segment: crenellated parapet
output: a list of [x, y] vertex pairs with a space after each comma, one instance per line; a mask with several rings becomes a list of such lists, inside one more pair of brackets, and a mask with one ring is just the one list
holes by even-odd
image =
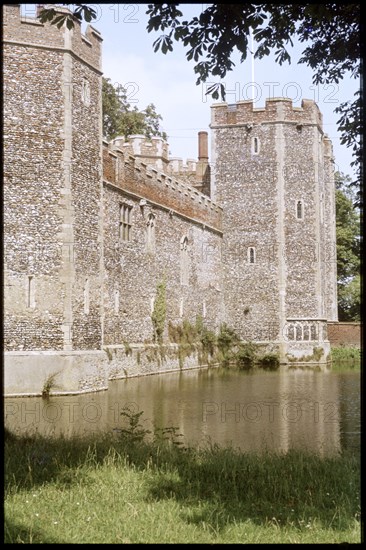
[[324, 156], [330, 158], [330, 160], [334, 160], [333, 147], [332, 143], [329, 137], [325, 134], [324, 135], [323, 139], [324, 149]]
[[285, 98], [272, 98], [266, 100], [265, 108], [255, 108], [252, 100], [239, 101], [234, 104], [218, 103], [211, 106], [212, 111], [211, 128], [236, 125], [237, 126], [246, 125], [249, 132], [252, 125], [266, 124], [277, 122], [295, 124], [299, 126], [312, 125], [317, 125], [322, 132], [322, 115], [317, 105], [313, 100], [303, 99], [300, 107], [294, 107], [291, 99]]
[[127, 140], [123, 136], [119, 136], [113, 140], [113, 145], [128, 154], [133, 156], [143, 162], [159, 170], [166, 172], [168, 164], [168, 143], [160, 137], [154, 136], [149, 139], [144, 135], [134, 134], [136, 135], [130, 135]]
[[217, 230], [221, 232], [222, 214], [222, 208], [211, 200], [208, 196], [202, 193], [194, 187], [187, 184], [174, 176], [166, 174], [143, 162], [137, 157], [130, 155], [128, 148], [119, 149], [115, 140], [110, 143], [103, 141], [103, 178], [105, 183], [114, 185], [124, 191], [154, 204], [165, 208], [171, 211], [172, 215], [177, 214], [198, 222]]
[[[81, 33], [81, 23], [75, 18], [74, 28], [69, 31], [64, 24], [59, 30], [56, 25], [48, 23], [41, 23], [36, 17], [24, 17], [21, 15], [20, 4], [6, 4], [3, 8], [3, 42], [15, 45], [29, 45], [36, 48], [59, 51], [68, 51], [74, 56], [101, 73], [101, 48], [102, 38], [100, 33], [90, 25], [87, 27], [85, 35]], [[70, 9], [52, 5], [46, 7], [51, 7], [61, 14], [71, 14]]]
[[169, 173], [176, 174], [184, 174], [188, 175], [196, 173], [197, 160], [193, 159], [187, 159], [185, 163], [182, 158], [178, 157], [173, 157], [169, 159]]
[[123, 136], [119, 136], [112, 140], [114, 148], [117, 148], [149, 166], [167, 174], [172, 175], [189, 186], [193, 187], [204, 194], [210, 197], [210, 168], [208, 162], [207, 132], [199, 132], [199, 151], [198, 160], [188, 158], [185, 164], [182, 159], [177, 157], [169, 158], [169, 147], [167, 141], [159, 137], [155, 136], [149, 139], [143, 134], [130, 135], [127, 139]]

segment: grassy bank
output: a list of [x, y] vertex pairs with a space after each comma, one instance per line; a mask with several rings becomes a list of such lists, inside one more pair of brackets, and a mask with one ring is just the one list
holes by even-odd
[[144, 433], [135, 415], [126, 432], [87, 439], [48, 439], [40, 437], [21, 438], [7, 435], [5, 442], [5, 542], [10, 543], [311, 543], [360, 542], [359, 495], [360, 462], [357, 456], [347, 455], [325, 458], [293, 451], [285, 455], [269, 454], [260, 455], [242, 454], [233, 449], [211, 446], [204, 449], [180, 448], [174, 429], [156, 435], [154, 441], [149, 443], [144, 440]]
[[359, 348], [344, 346], [340, 346], [336, 347], [331, 347], [331, 356], [334, 369], [335, 368], [345, 368], [360, 369], [361, 361], [361, 351]]

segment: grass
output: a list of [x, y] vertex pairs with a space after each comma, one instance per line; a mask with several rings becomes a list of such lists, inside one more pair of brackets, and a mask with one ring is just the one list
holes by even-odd
[[361, 351], [359, 348], [344, 346], [340, 346], [336, 347], [331, 347], [331, 356], [333, 364], [336, 368], [338, 364], [346, 364], [352, 367], [356, 367], [360, 368], [361, 358]]
[[7, 433], [5, 440], [5, 543], [278, 543], [359, 543], [361, 539], [360, 516], [360, 460], [358, 455], [345, 454], [328, 458], [292, 451], [286, 454], [243, 454], [234, 449], [210, 445], [203, 449], [185, 448], [180, 443], [176, 428], [170, 428], [146, 439], [147, 432], [141, 427], [140, 413], [128, 415], [130, 425], [118, 433], [80, 438], [19, 437]]

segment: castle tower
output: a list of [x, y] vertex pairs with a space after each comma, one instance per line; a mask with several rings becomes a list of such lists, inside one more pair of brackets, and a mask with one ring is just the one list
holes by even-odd
[[[87, 388], [90, 378], [99, 377], [97, 361], [102, 335], [102, 184], [101, 35], [89, 25], [84, 36], [77, 20], [72, 30], [40, 23], [36, 18], [22, 18], [19, 5], [5, 5], [4, 10], [4, 111], [5, 163], [4, 204], [5, 306], [6, 392], [11, 393], [18, 380], [28, 379], [30, 392], [40, 392], [39, 381], [62, 369], [62, 374], [55, 382], [77, 391]], [[85, 388], [73, 386], [73, 379], [82, 379], [87, 365], [89, 374], [85, 374]], [[64, 8], [56, 8], [59, 12], [70, 13]]]
[[291, 99], [275, 98], [266, 101], [265, 108], [253, 108], [253, 101], [240, 101], [233, 105], [217, 104], [212, 105], [212, 197], [223, 206], [223, 253], [225, 318], [233, 326], [244, 340], [261, 342], [270, 349], [279, 350], [282, 363], [294, 361], [325, 362], [329, 351], [326, 327], [327, 320], [337, 320], [334, 187], [331, 145], [322, 128], [322, 116], [314, 101], [302, 100], [302, 107], [293, 107]]
[[169, 161], [168, 158], [168, 143], [160, 137], [154, 136], [149, 139], [143, 135], [136, 134], [134, 135], [130, 135], [127, 140], [122, 136], [117, 137], [112, 141], [116, 147], [133, 156], [140, 161], [160, 171], [166, 172]]

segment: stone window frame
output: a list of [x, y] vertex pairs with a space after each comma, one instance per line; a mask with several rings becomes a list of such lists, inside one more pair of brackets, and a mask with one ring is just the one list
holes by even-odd
[[253, 246], [249, 246], [247, 250], [247, 255], [248, 263], [251, 264], [255, 264], [256, 262], [256, 248]]
[[182, 297], [180, 298], [179, 309], [179, 317], [182, 318], [184, 317], [184, 297]]
[[188, 286], [189, 282], [189, 270], [188, 263], [189, 259], [188, 248], [189, 242], [188, 237], [189, 236], [185, 235], [181, 238], [180, 244], [181, 266], [181, 285], [184, 286]]
[[36, 306], [35, 301], [35, 277], [32, 275], [28, 275], [26, 281], [26, 304], [28, 309], [35, 309]]
[[155, 252], [155, 245], [156, 243], [155, 238], [156, 216], [153, 212], [150, 212], [147, 217], [146, 228], [146, 249], [148, 253], [154, 254]]
[[117, 314], [119, 313], [120, 307], [120, 292], [118, 288], [114, 288], [114, 296], [113, 294], [114, 300], [114, 313]]
[[295, 321], [288, 324], [286, 331], [286, 336], [289, 341], [299, 341], [308, 342], [317, 341], [319, 338], [319, 333], [317, 323], [309, 320], [305, 320], [303, 321]]
[[252, 154], [254, 155], [258, 155], [260, 152], [260, 141], [259, 137], [255, 136], [253, 136], [252, 139]]
[[[302, 199], [297, 199], [295, 202], [295, 215], [297, 220], [304, 220], [304, 200]], [[299, 209], [300, 206], [300, 211]]]
[[83, 104], [87, 107], [89, 107], [91, 102], [90, 85], [89, 81], [84, 77], [82, 80], [81, 87], [81, 100]]
[[132, 214], [133, 206], [125, 202], [121, 202], [119, 206], [119, 242], [130, 242], [132, 233]]

